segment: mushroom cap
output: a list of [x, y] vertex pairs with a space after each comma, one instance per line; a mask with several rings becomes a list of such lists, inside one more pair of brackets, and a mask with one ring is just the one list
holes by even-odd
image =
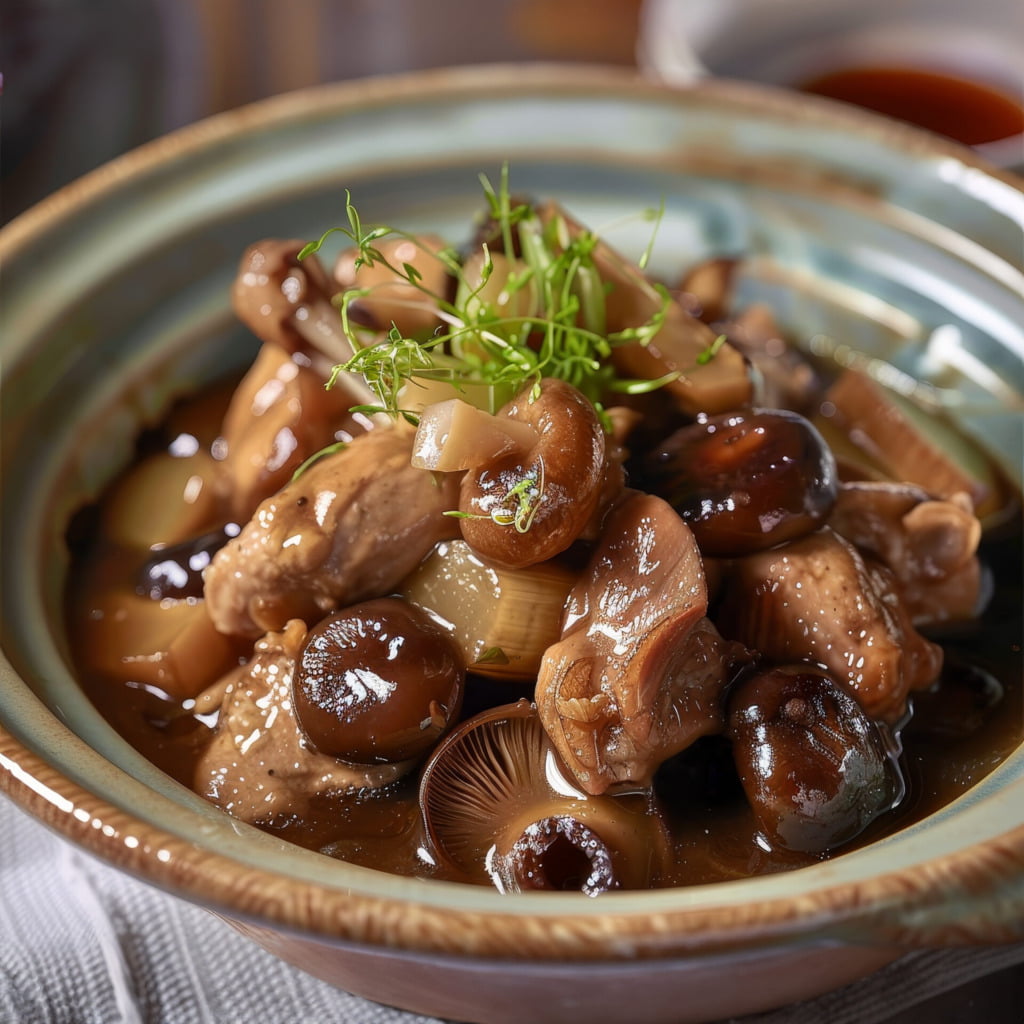
[[677, 431], [647, 457], [643, 465], [646, 485], [669, 501], [692, 530], [703, 553], [720, 557], [733, 557], [760, 550], [812, 533], [826, 520], [835, 503], [838, 484], [834, 455], [810, 421], [792, 411], [753, 409], [704, 418]]
[[593, 404], [577, 389], [563, 380], [544, 378], [539, 395], [535, 395], [531, 384], [501, 410], [498, 416], [526, 424], [536, 432], [537, 442], [531, 449], [506, 452], [471, 469], [462, 479], [459, 506], [463, 538], [482, 556], [502, 567], [519, 568], [549, 560], [567, 549], [586, 529], [601, 497], [606, 459], [606, 437]]
[[609, 889], [649, 887], [667, 853], [667, 838], [661, 818], [646, 793], [619, 797], [588, 797], [569, 781], [530, 701], [523, 700], [478, 714], [455, 729], [436, 749], [421, 776], [420, 803], [424, 832], [430, 852], [460, 880], [493, 884], [503, 892], [530, 889], [575, 889], [593, 895]]
[[302, 729], [317, 750], [355, 764], [395, 763], [418, 757], [429, 751], [458, 716], [461, 707], [465, 672], [459, 650], [449, 635], [418, 607], [398, 598], [382, 598], [351, 606], [321, 620], [310, 631], [301, 650], [292, 688], [295, 714]]
[[899, 804], [906, 790], [892, 749], [888, 749], [883, 734], [863, 711], [857, 701], [824, 671], [808, 665], [790, 665], [759, 672], [738, 683], [730, 698], [729, 727], [737, 769], [747, 797], [771, 845], [788, 850], [817, 853], [837, 848], [860, 834], [873, 819]]

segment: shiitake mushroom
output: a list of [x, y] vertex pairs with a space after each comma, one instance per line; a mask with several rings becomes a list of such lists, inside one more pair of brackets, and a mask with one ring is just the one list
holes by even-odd
[[300, 726], [316, 750], [355, 764], [395, 763], [418, 757], [430, 750], [459, 715], [466, 672], [458, 649], [451, 637], [420, 609], [399, 598], [381, 598], [351, 606], [325, 618], [309, 632], [300, 655], [293, 685], [294, 710]]
[[826, 520], [836, 499], [838, 483], [834, 457], [818, 431], [801, 415], [785, 410], [751, 410], [704, 417], [672, 434], [640, 464], [641, 485], [669, 501], [692, 530], [704, 554], [729, 558], [762, 550], [810, 533]]
[[809, 665], [780, 666], [751, 675], [737, 685], [730, 698], [728, 724], [736, 766], [747, 798], [769, 843], [779, 849], [819, 854], [846, 844], [861, 832], [877, 817], [900, 802], [905, 789], [900, 771], [877, 726], [865, 714], [855, 699], [825, 672]]
[[536, 434], [536, 443], [528, 450], [514, 450], [491, 458], [469, 470], [462, 479], [459, 504], [463, 537], [479, 555], [502, 567], [519, 568], [545, 561], [565, 551], [584, 531], [601, 498], [607, 441], [593, 404], [566, 381], [545, 378], [538, 395], [531, 384], [501, 410], [498, 416], [530, 426]]
[[569, 780], [531, 702], [525, 700], [484, 711], [460, 724], [435, 750], [421, 776], [420, 804], [425, 835], [430, 854], [460, 879], [485, 884], [489, 882], [504, 893], [537, 890], [579, 891], [591, 896], [614, 889], [648, 888], [666, 861], [668, 845], [663, 823], [646, 794], [591, 797], [578, 790]]
[[154, 600], [193, 598], [203, 597], [203, 574], [215, 553], [231, 538], [238, 535], [239, 527], [232, 522], [222, 527], [173, 545], [159, 545], [152, 548], [150, 556], [142, 566], [136, 576], [136, 592], [141, 596], [147, 596]]

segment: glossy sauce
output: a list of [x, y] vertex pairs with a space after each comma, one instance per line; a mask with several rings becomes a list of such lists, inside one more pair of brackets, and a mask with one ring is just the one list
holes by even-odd
[[[930, 814], [974, 785], [1019, 745], [1024, 731], [1024, 697], [1021, 678], [1021, 539], [1018, 523], [1013, 529], [984, 543], [980, 557], [996, 571], [994, 597], [982, 619], [941, 638], [947, 650], [947, 668], [937, 692], [915, 696], [918, 712], [904, 731], [902, 765], [910, 792], [899, 808], [873, 823], [853, 846], [861, 846]], [[114, 728], [153, 763], [190, 788], [197, 758], [211, 738], [215, 717], [194, 714], [194, 701], [175, 702], [145, 683], [115, 681], [89, 666], [97, 664], [96, 608], [112, 587], [129, 593], [137, 587], [141, 553], [103, 536], [97, 526], [108, 514], [114, 487], [98, 505], [82, 511], [67, 534], [72, 557], [67, 609], [69, 634], [83, 689]], [[654, 787], [672, 832], [674, 868], [657, 881], [663, 887], [713, 882], [799, 867], [821, 857], [766, 850], [757, 840], [757, 824], [742, 794], [727, 741], [712, 735], [661, 766]], [[355, 796], [315, 798], [304, 821], [286, 826], [276, 833], [300, 845], [344, 860], [396, 873], [429, 876], [436, 870], [423, 858], [415, 773], [385, 789]], [[139, 451], [140, 459], [172, 444], [183, 430], [207, 443], [214, 434], [231, 387], [221, 387], [174, 410], [162, 430], [147, 435]], [[469, 677], [462, 717], [530, 695], [528, 686]]]
[[864, 66], [847, 68], [823, 74], [801, 83], [801, 91], [849, 103], [913, 124], [967, 145], [980, 145], [1024, 133], [1024, 108], [1021, 101], [986, 85], [944, 73], [906, 68]]

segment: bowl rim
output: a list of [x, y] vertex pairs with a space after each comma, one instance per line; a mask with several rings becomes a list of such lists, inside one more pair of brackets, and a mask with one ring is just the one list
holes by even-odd
[[[359, 893], [357, 886], [335, 887], [253, 866], [137, 819], [54, 767], [0, 724], [0, 790], [57, 833], [130, 874], [226, 915], [343, 944], [354, 943], [408, 952], [514, 960], [549, 957], [565, 960], [608, 962], [627, 959], [711, 955], [740, 947], [768, 946], [799, 935], [804, 941], [915, 945], [1020, 938], [1010, 924], [1003, 935], [936, 912], [935, 878], [939, 873], [946, 891], [997, 901], [1006, 885], [1023, 897], [1024, 823], [981, 845], [946, 854], [911, 877], [904, 869], [841, 882], [805, 895], [798, 892], [719, 905], [688, 899], [686, 888], [609, 896], [585, 904], [569, 895], [540, 894], [512, 898], [481, 889], [474, 908], [445, 902], [448, 883], [403, 880], [392, 895]], [[496, 65], [417, 72], [317, 86], [264, 100], [192, 124], [119, 157], [51, 195], [0, 230], [0, 260], [7, 259], [82, 206], [97, 201], [152, 170], [248, 135], [318, 112], [371, 108], [418, 96], [455, 97], [470, 92], [612, 96], [624, 94], [680, 104], [698, 102], [746, 112], [758, 111], [851, 131], [920, 158], [952, 157], [1024, 193], [1024, 181], [963, 147], [909, 126], [827, 100], [744, 83], [705, 79], [686, 87], [670, 86], [625, 69], [574, 65]], [[17, 675], [4, 658], [1, 677], [16, 682]]]

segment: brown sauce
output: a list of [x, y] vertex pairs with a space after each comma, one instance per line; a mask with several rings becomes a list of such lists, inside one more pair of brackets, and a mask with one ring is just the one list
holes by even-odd
[[[937, 692], [915, 696], [917, 712], [903, 733], [902, 765], [909, 792], [897, 809], [876, 822], [855, 842], [859, 847], [921, 819], [971, 788], [1017, 747], [1024, 731], [1024, 696], [1021, 677], [1021, 538], [1019, 525], [985, 541], [980, 555], [995, 577], [994, 597], [982, 619], [938, 639], [947, 649], [947, 667]], [[72, 558], [67, 608], [69, 634], [84, 691], [116, 730], [153, 763], [186, 786], [191, 786], [196, 760], [211, 735], [212, 720], [193, 714], [188, 702], [171, 701], [150, 684], [115, 681], [98, 669], [96, 607], [112, 590], [131, 591], [145, 553], [109, 539], [97, 528], [117, 494], [116, 485], [96, 506], [83, 510], [67, 532]], [[798, 867], [819, 857], [765, 851], [756, 840], [757, 825], [743, 797], [725, 740], [709, 736], [662, 766], [655, 785], [672, 831], [674, 869], [657, 880], [663, 887], [707, 883]], [[303, 821], [282, 827], [277, 833], [297, 844], [344, 860], [401, 874], [426, 876], [434, 871], [422, 858], [415, 773], [383, 791], [342, 798], [318, 798]], [[150, 433], [140, 442], [139, 459], [152, 455], [184, 432], [207, 441], [214, 436], [231, 388], [220, 386], [173, 410], [162, 430]], [[471, 677], [462, 717], [527, 695], [523, 687]]]
[[847, 68], [826, 73], [801, 83], [801, 91], [856, 105], [926, 129], [967, 145], [980, 145], [1024, 133], [1024, 108], [1020, 100], [983, 84], [940, 72], [905, 68], [864, 66]]

